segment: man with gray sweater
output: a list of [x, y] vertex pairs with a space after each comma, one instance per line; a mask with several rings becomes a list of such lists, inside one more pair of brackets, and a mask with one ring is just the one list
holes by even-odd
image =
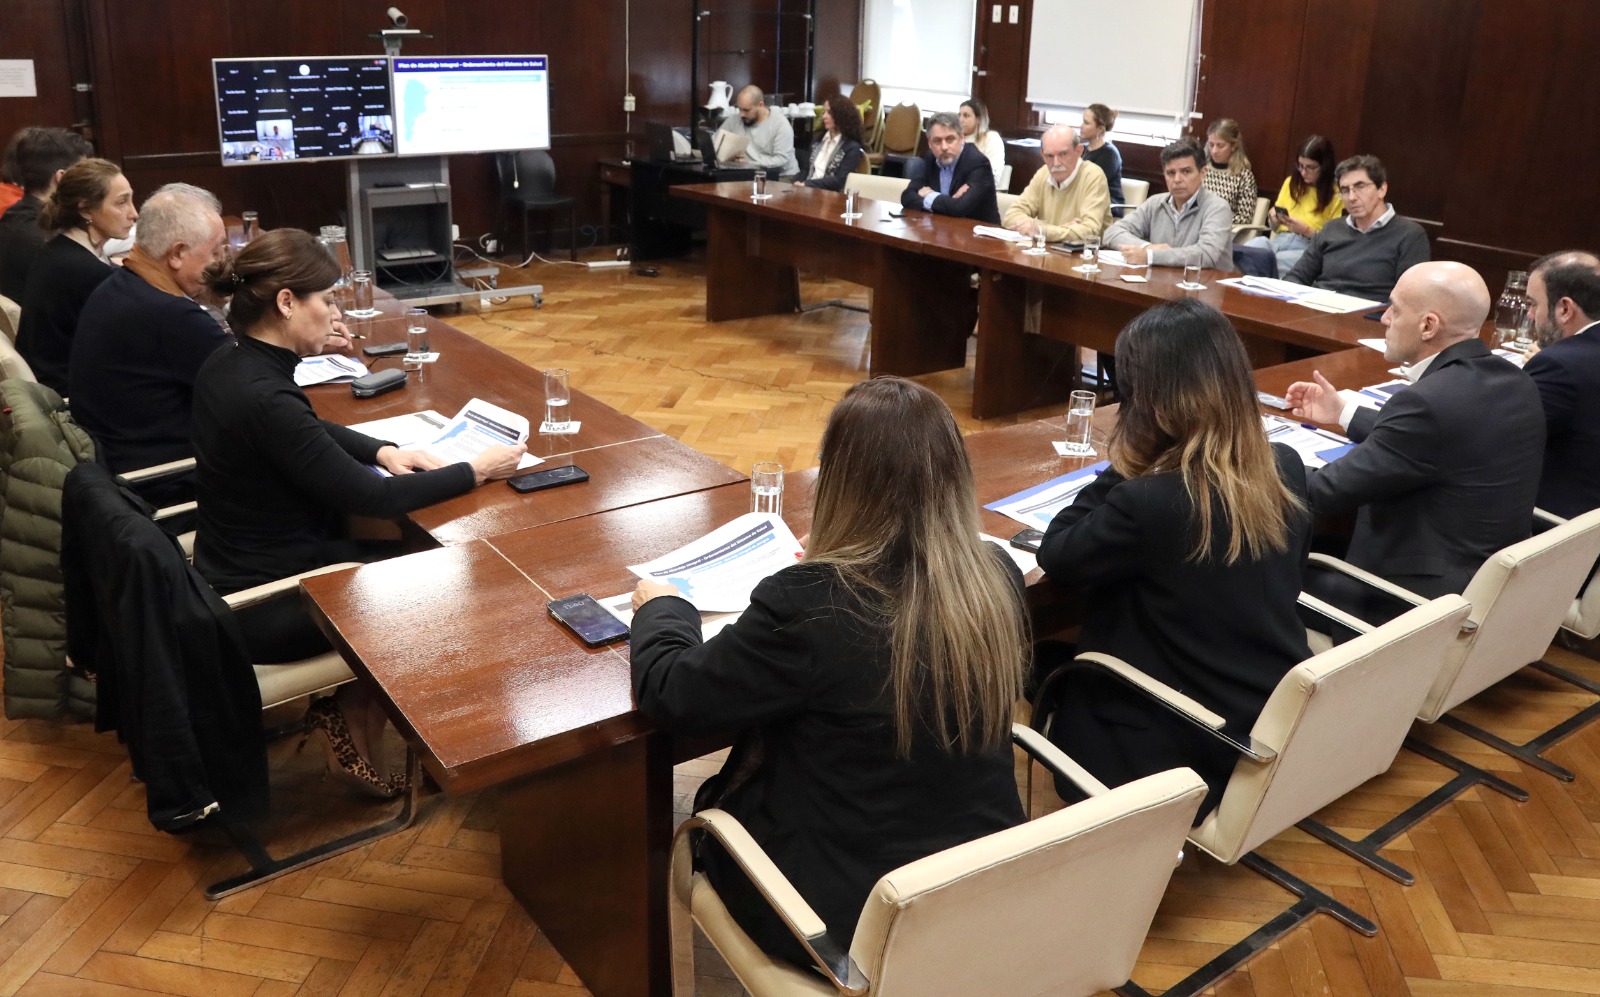
[[1342, 161], [1335, 170], [1336, 183], [1348, 215], [1343, 221], [1331, 221], [1313, 238], [1311, 245], [1284, 279], [1375, 301], [1387, 301], [1401, 275], [1416, 264], [1429, 261], [1431, 257], [1427, 235], [1418, 223], [1398, 216], [1387, 200], [1386, 172], [1381, 162], [1372, 155], [1359, 155]]
[[1177, 266], [1197, 265], [1206, 268], [1232, 271], [1232, 210], [1226, 201], [1202, 187], [1202, 153], [1192, 141], [1185, 138], [1165, 147], [1159, 155], [1168, 192], [1148, 198], [1137, 210], [1112, 224], [1105, 232], [1103, 246], [1120, 252], [1127, 262], [1134, 265]]
[[766, 107], [764, 92], [752, 83], [741, 89], [736, 98], [736, 115], [727, 115], [719, 130], [748, 137], [749, 142], [743, 153], [731, 160], [732, 164], [767, 170], [777, 177], [791, 178], [799, 172], [795, 154], [793, 127], [788, 119]]

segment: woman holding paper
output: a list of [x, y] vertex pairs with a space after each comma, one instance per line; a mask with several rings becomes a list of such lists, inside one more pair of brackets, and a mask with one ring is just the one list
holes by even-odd
[[[1116, 344], [1116, 374], [1122, 405], [1109, 442], [1109, 467], [1053, 519], [1042, 543], [1038, 562], [1054, 583], [1082, 594], [1084, 624], [1076, 653], [1101, 652], [1115, 656], [1225, 716], [1229, 733], [1246, 735], [1282, 675], [1310, 654], [1296, 604], [1311, 536], [1305, 469], [1293, 449], [1266, 441], [1247, 355], [1235, 331], [1220, 311], [1188, 298], [1150, 308], [1121, 331]], [[1100, 670], [1082, 667], [1044, 691], [1055, 711], [1048, 735], [1103, 781], [1114, 786], [1175, 766], [1192, 766], [1212, 789], [1199, 814], [1209, 814], [1237, 759], [1233, 751]]]
[[[1019, 572], [1003, 551], [980, 541], [973, 479], [962, 440], [950, 411], [934, 393], [910, 381], [882, 377], [854, 385], [832, 413], [824, 435], [809, 542], [802, 561], [759, 582], [742, 617], [703, 643], [699, 612], [670, 586], [644, 580], [634, 594], [632, 666], [636, 702], [654, 721], [673, 733], [736, 733], [731, 758], [697, 795], [696, 808], [720, 807], [738, 818], [839, 940], [848, 941], [875, 880], [904, 863], [1022, 821], [1008, 738], [1012, 707], [1020, 695], [1029, 648]], [[765, 951], [804, 966], [811, 963], [804, 950], [721, 849], [706, 848], [707, 874], [737, 921]]]
[[[525, 449], [522, 445], [490, 448], [471, 461], [447, 465], [425, 452], [404, 450], [318, 418], [292, 375], [300, 358], [322, 352], [328, 345], [347, 345], [331, 290], [341, 270], [307, 232], [280, 228], [257, 237], [236, 259], [217, 262], [206, 271], [207, 285], [221, 297], [231, 296], [229, 319], [238, 343], [213, 352], [196, 375], [193, 409], [198, 518], [194, 565], [219, 592], [226, 594], [331, 563], [375, 560], [405, 552], [398, 541], [359, 541], [343, 536], [345, 516], [393, 517], [471, 490], [475, 485], [513, 473]], [[392, 795], [404, 786], [404, 777], [392, 781], [367, 761], [379, 743], [384, 716], [358, 683], [346, 683], [335, 697], [313, 704], [306, 722], [326, 735], [332, 767], [378, 795]], [[331, 648], [298, 600], [279, 599], [236, 614], [254, 664], [296, 661]], [[391, 476], [376, 475], [369, 464], [382, 466]]]

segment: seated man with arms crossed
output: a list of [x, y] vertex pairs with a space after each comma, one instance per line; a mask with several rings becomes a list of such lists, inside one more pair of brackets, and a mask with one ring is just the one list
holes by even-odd
[[24, 195], [0, 214], [0, 294], [20, 304], [23, 299], [33, 259], [46, 243], [45, 231], [38, 224], [39, 215], [63, 173], [74, 164], [92, 154], [92, 146], [80, 136], [65, 128], [27, 128], [18, 134], [9, 151], [14, 159], [14, 168]]
[[1168, 192], [1150, 197], [1138, 209], [1113, 223], [1103, 237], [1103, 246], [1120, 252], [1129, 264], [1167, 266], [1195, 266], [1232, 271], [1232, 213], [1228, 202], [1203, 187], [1202, 153], [1192, 140], [1182, 139], [1163, 148], [1159, 155]]
[[1104, 172], [1096, 165], [1083, 159], [1083, 146], [1075, 129], [1067, 124], [1056, 124], [1044, 133], [1041, 146], [1044, 162], [1019, 198], [1006, 212], [1003, 221], [1006, 228], [1028, 235], [1041, 226], [1048, 242], [1079, 241], [1099, 235], [1112, 223], [1109, 187]]
[[749, 142], [743, 153], [729, 161], [735, 164], [766, 170], [778, 177], [794, 177], [799, 171], [794, 146], [793, 127], [787, 119], [774, 113], [766, 106], [764, 92], [752, 83], [741, 89], [736, 98], [737, 114], [725, 117], [719, 131], [748, 136]]
[[[1476, 271], [1458, 262], [1433, 262], [1416, 265], [1400, 277], [1384, 316], [1387, 360], [1408, 365], [1412, 386], [1396, 393], [1378, 411], [1344, 398], [1321, 374], [1290, 386], [1286, 395], [1296, 417], [1345, 427], [1356, 448], [1310, 475], [1308, 494], [1313, 513], [1324, 516], [1357, 513], [1346, 560], [1427, 598], [1462, 591], [1478, 568], [1499, 549], [1530, 536], [1545, 435], [1538, 391], [1525, 373], [1491, 352], [1478, 333], [1491, 305], [1488, 289]], [[1319, 571], [1308, 579], [1307, 590], [1370, 621], [1387, 620], [1407, 607], [1351, 579]]]
[[1547, 437], [1537, 506], [1567, 519], [1600, 507], [1600, 259], [1586, 252], [1571, 251], [1549, 255], [1535, 262], [1528, 281], [1531, 316], [1537, 341], [1545, 346], [1523, 367], [1538, 389], [1544, 412]]
[[[219, 346], [232, 342], [232, 336], [195, 299], [204, 292], [203, 270], [226, 251], [226, 233], [217, 199], [205, 190], [186, 184], [169, 184], [157, 190], [143, 205], [134, 247], [125, 263], [97, 287], [84, 306], [73, 345], [70, 367], [70, 403], [74, 418], [96, 439], [102, 460], [114, 472], [121, 473], [192, 456], [191, 409], [194, 379], [203, 361]], [[185, 500], [193, 485], [162, 478], [143, 490], [147, 498], [158, 504]]]
[[926, 134], [928, 152], [907, 164], [906, 174], [909, 181], [900, 199], [905, 210], [918, 210], [970, 219], [991, 224], [1000, 224], [993, 171], [989, 161], [977, 147], [965, 142], [959, 120], [955, 114], [940, 111], [931, 117]]
[[1387, 300], [1399, 277], [1415, 265], [1431, 259], [1427, 234], [1416, 222], [1397, 216], [1393, 207], [1386, 202], [1387, 191], [1386, 172], [1381, 162], [1372, 155], [1358, 155], [1340, 162], [1335, 171], [1337, 189], [1348, 213], [1343, 223], [1331, 221], [1314, 236], [1306, 252], [1284, 278], [1289, 281], [1379, 301]]

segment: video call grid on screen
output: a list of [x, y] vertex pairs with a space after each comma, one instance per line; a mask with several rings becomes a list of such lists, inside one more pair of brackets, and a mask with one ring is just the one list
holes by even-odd
[[213, 59], [222, 161], [225, 166], [306, 160], [395, 156], [394, 115], [388, 58], [370, 56]]
[[408, 156], [550, 148], [548, 57], [538, 56], [398, 57], [392, 60], [395, 110], [399, 154]]

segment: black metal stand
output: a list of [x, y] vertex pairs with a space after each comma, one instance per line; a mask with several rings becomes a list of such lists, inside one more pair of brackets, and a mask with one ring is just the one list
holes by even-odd
[[[1439, 722], [1518, 759], [1535, 768], [1565, 782], [1572, 782], [1575, 778], [1574, 773], [1542, 756], [1544, 750], [1585, 726], [1600, 716], [1600, 701], [1522, 744], [1511, 742], [1469, 722], [1448, 714], [1439, 718]], [[1541, 660], [1533, 663], [1531, 667], [1600, 697], [1600, 686], [1576, 673]]]
[[226, 825], [227, 833], [251, 866], [246, 872], [218, 881], [205, 889], [205, 898], [215, 900], [308, 866], [404, 829], [413, 822], [420, 794], [422, 775], [415, 752], [407, 745], [406, 769], [409, 779], [409, 788], [403, 796], [399, 811], [390, 818], [377, 824], [282, 858], [273, 858], [253, 832], [247, 826]]
[[[1295, 895], [1297, 901], [1270, 921], [1166, 991], [1163, 997], [1192, 997], [1211, 987], [1314, 914], [1327, 913], [1348, 927], [1370, 937], [1377, 935], [1377, 925], [1357, 912], [1252, 851], [1241, 858], [1239, 863], [1261, 874]], [[1131, 980], [1113, 991], [1123, 997], [1150, 997], [1148, 992]]]

